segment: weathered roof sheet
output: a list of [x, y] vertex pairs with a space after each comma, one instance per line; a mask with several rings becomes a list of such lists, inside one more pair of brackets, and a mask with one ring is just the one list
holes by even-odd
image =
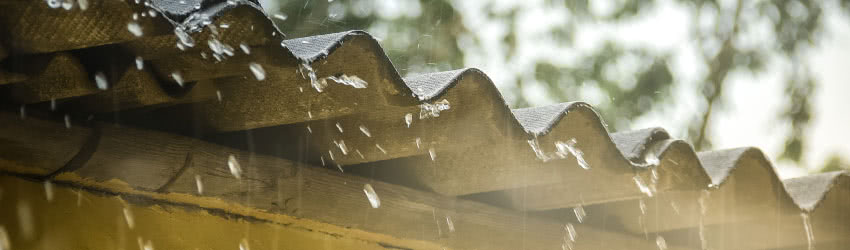
[[[810, 214], [820, 249], [847, 245], [848, 206], [847, 173], [835, 172], [781, 181], [761, 151], [752, 147], [696, 153], [688, 143], [673, 139], [661, 127], [611, 133], [595, 110], [585, 103], [574, 102], [511, 110], [486, 74], [475, 68], [400, 77], [375, 38], [360, 30], [285, 40], [255, 1], [151, 1], [145, 6], [119, 1], [93, 1], [86, 11], [54, 9], [37, 2], [2, 2], [9, 9], [0, 15], [0, 92], [7, 110], [0, 120], [0, 170], [11, 175], [50, 180], [74, 186], [97, 186], [96, 190], [118, 189], [107, 183], [116, 178], [148, 197], [160, 192], [200, 196], [193, 189], [196, 175], [208, 181], [206, 194], [231, 203], [357, 229], [460, 248], [545, 248], [562, 240], [565, 211], [584, 206], [590, 217], [578, 228], [596, 242], [587, 243], [589, 247], [605, 247], [606, 237], [622, 238], [607, 248], [647, 244], [631, 235], [650, 232], [667, 238], [672, 247], [698, 248], [705, 243], [736, 249], [783, 249], [808, 245], [798, 214]], [[443, 232], [411, 230], [405, 227], [433, 219], [437, 210], [473, 221], [456, 223], [479, 231], [458, 233], [463, 236], [444, 240]], [[338, 182], [375, 185], [391, 209], [371, 223], [357, 215], [370, 214], [358, 187], [338, 186]], [[223, 167], [228, 154], [235, 154], [246, 166], [246, 183], [231, 181]], [[148, 13], [149, 8], [159, 15], [140, 19], [144, 36], [134, 37], [124, 27], [132, 13]], [[300, 212], [280, 210], [275, 190], [297, 197]], [[366, 88], [351, 88], [327, 78], [344, 75], [355, 76], [369, 83]], [[175, 49], [180, 41], [174, 29], [190, 31], [194, 47]], [[321, 185], [305, 187], [314, 198], [301, 198], [302, 182], [288, 177], [299, 176]], [[519, 246], [511, 234], [521, 234], [541, 242]], [[260, 63], [266, 73], [258, 81], [247, 64]], [[100, 71], [109, 81], [108, 89], [99, 88], [93, 78]], [[740, 240], [728, 234], [735, 228], [750, 228]], [[345, 170], [346, 175], [309, 166], [303, 171], [302, 164]], [[434, 111], [430, 105], [445, 99], [447, 109]], [[330, 85], [320, 91], [313, 90], [320, 80]], [[707, 230], [708, 240], [693, 241], [696, 230], [702, 238]], [[142, 128], [111, 127], [104, 121]], [[528, 220], [516, 210], [534, 211]], [[511, 227], [521, 223], [533, 226], [520, 230]], [[190, 139], [184, 135], [199, 137], [217, 144]], [[232, 56], [215, 50], [230, 47]], [[772, 231], [756, 226], [777, 224]], [[143, 60], [141, 69], [136, 67], [136, 55]], [[240, 45], [248, 46], [250, 53], [240, 52]], [[96, 123], [86, 123], [92, 113]], [[326, 203], [337, 200], [341, 206]]]

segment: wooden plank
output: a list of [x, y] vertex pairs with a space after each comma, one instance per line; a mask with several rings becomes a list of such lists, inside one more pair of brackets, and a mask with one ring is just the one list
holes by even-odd
[[[278, 158], [254, 154], [176, 136], [139, 130], [104, 128], [99, 147], [90, 160], [76, 171], [58, 175], [54, 181], [103, 190], [111, 193], [139, 195], [173, 203], [184, 203], [204, 209], [273, 219], [296, 217], [302, 223], [328, 223], [353, 230], [380, 234], [399, 241], [400, 247], [418, 248], [415, 244], [403, 243], [408, 241], [427, 242], [457, 249], [547, 249], [560, 247], [565, 237], [564, 224], [555, 220], [545, 219], [469, 201], [446, 197], [319, 168], [300, 165]], [[574, 246], [582, 248], [611, 248], [654, 249], [656, 244], [635, 237], [579, 225], [575, 229], [580, 236]], [[370, 184], [381, 199], [380, 208], [372, 208], [363, 192], [364, 184]], [[237, 180], [228, 172], [227, 161], [232, 153], [244, 170]], [[192, 153], [183, 162], [188, 169], [173, 171], [187, 149]], [[203, 196], [198, 194], [195, 174], [199, 175], [204, 187]], [[448, 230], [447, 217], [451, 217], [456, 231]], [[146, 191], [158, 186], [163, 193]]]
[[5, 112], [0, 112], [0, 171], [42, 176], [52, 173], [68, 163], [79, 153], [89, 139], [92, 133], [90, 129], [82, 126], [74, 126], [67, 128], [61, 123], [51, 122], [25, 116], [21, 118], [20, 114]]

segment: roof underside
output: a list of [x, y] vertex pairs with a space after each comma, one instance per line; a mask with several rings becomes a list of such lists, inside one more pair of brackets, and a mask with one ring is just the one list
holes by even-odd
[[[374, 37], [360, 30], [286, 40], [255, 1], [187, 1], [191, 8], [169, 1], [88, 1], [87, 10], [51, 8], [43, 1], [0, 1], [0, 95], [3, 101], [0, 121], [0, 172], [29, 181], [50, 180], [63, 187], [139, 199], [165, 206], [184, 206], [261, 219], [258, 223], [293, 223], [310, 229], [312, 221], [340, 227], [329, 231], [389, 248], [414, 249], [444, 246], [455, 249], [556, 249], [568, 243], [564, 231], [567, 224], [576, 226], [578, 247], [603, 249], [655, 249], [658, 235], [673, 249], [806, 249], [811, 243], [819, 249], [843, 249], [850, 241], [850, 198], [849, 175], [840, 171], [781, 181], [767, 158], [757, 147], [697, 152], [659, 127], [611, 133], [591, 105], [575, 102], [511, 110], [486, 74], [474, 68], [401, 77]], [[368, 182], [380, 196], [382, 207], [372, 209], [362, 191]], [[227, 172], [228, 156], [237, 158], [244, 172], [238, 181]], [[126, 29], [128, 22], [138, 23], [144, 33], [139, 38]], [[205, 189], [199, 195], [198, 180], [202, 178]], [[577, 220], [578, 207], [588, 215]]]

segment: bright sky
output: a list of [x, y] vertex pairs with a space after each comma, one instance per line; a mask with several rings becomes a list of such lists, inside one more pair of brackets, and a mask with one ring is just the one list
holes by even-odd
[[[527, 80], [533, 80], [534, 63], [541, 58], [555, 62], [575, 64], [578, 56], [599, 47], [606, 38], [621, 41], [627, 46], [639, 46], [674, 52], [670, 66], [677, 78], [671, 106], [653, 113], [632, 122], [630, 129], [660, 126], [666, 128], [676, 137], [685, 137], [687, 125], [702, 104], [695, 87], [697, 81], [705, 72], [693, 43], [687, 40], [691, 22], [689, 14], [677, 1], [661, 0], [659, 5], [637, 21], [619, 26], [596, 24], [577, 26], [575, 48], [566, 50], [547, 37], [548, 27], [562, 23], [570, 19], [567, 13], [546, 8], [543, 0], [502, 1], [456, 1], [456, 6], [463, 15], [464, 21], [481, 43], [481, 47], [468, 46], [468, 38], [458, 42], [465, 51], [465, 66], [480, 68], [489, 75], [508, 99], [513, 99], [518, 92], [513, 88], [511, 75], [519, 75]], [[850, 119], [843, 108], [850, 107], [850, 71], [847, 64], [850, 54], [850, 18], [832, 8], [826, 8], [824, 15], [827, 37], [819, 41], [807, 54], [806, 61], [820, 83], [815, 93], [813, 119], [807, 132], [804, 167], [813, 168], [821, 166], [830, 154], [838, 152], [850, 160]], [[726, 109], [714, 114], [709, 134], [716, 148], [728, 148], [754, 146], [763, 149], [773, 160], [778, 159], [789, 125], [777, 122], [777, 117], [787, 101], [784, 96], [782, 79], [790, 67], [789, 63], [775, 60], [767, 66], [767, 72], [759, 75], [733, 73], [725, 90]], [[515, 58], [506, 63], [501, 41], [507, 30], [503, 23], [489, 21], [483, 10], [487, 3], [495, 3], [495, 10], [506, 10], [521, 3], [523, 9], [518, 13], [519, 47]], [[544, 89], [526, 83], [525, 96], [534, 105], [543, 105], [555, 102], [544, 97]], [[760, 36], [759, 29], [768, 30], [767, 23], [760, 23], [739, 45], [760, 46], [774, 42]], [[774, 162], [782, 179], [806, 174], [807, 170], [787, 162]], [[591, 87], [580, 89], [582, 100], [592, 104], [609, 101], [598, 91]], [[590, 1], [593, 12], [602, 13], [611, 10], [611, 1], [596, 0]], [[277, 0], [262, 0], [265, 9], [276, 9]], [[398, 4], [376, 7], [384, 11], [400, 9]]]

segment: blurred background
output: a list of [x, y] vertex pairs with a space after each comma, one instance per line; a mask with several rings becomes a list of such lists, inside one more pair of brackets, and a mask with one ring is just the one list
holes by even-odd
[[686, 1], [664, 0], [629, 1], [625, 0], [528, 0], [521, 1], [433, 0], [261, 0], [261, 4], [289, 38], [293, 38], [356, 29], [366, 30], [378, 39], [402, 76], [468, 67], [480, 68], [489, 75], [513, 108], [536, 106], [569, 101], [585, 101], [598, 108], [612, 131], [661, 126], [676, 137], [689, 141], [700, 151], [723, 148], [758, 146], [771, 157], [782, 179], [820, 172], [850, 168], [850, 119], [845, 109], [850, 106], [850, 0], [801, 1], [791, 0], [706, 0]]

